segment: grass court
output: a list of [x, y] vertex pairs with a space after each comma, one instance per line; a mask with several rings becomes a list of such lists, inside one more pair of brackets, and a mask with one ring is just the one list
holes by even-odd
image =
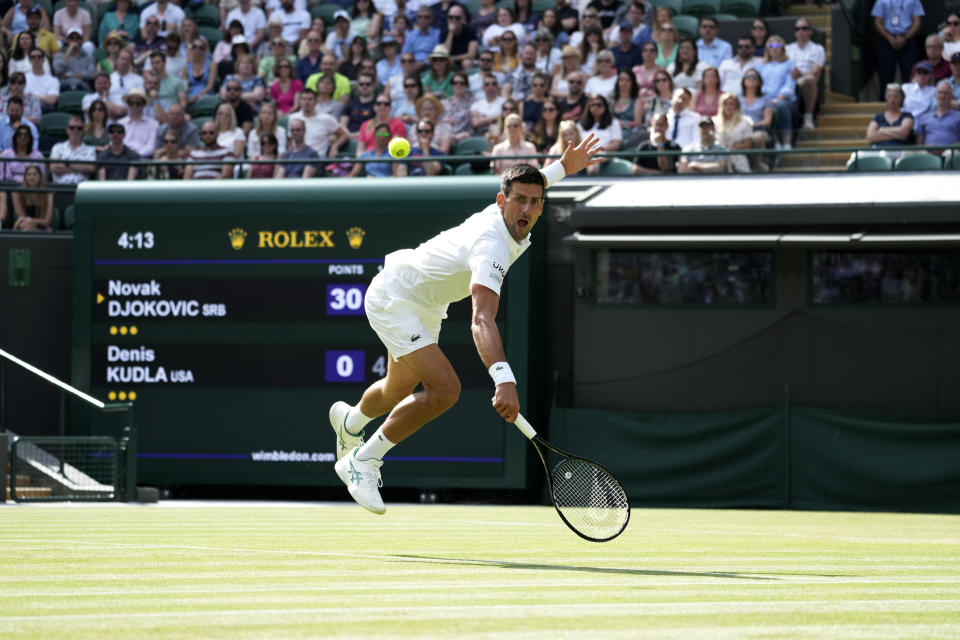
[[960, 638], [960, 517], [939, 515], [800, 512], [791, 511], [634, 509], [628, 530], [610, 544], [589, 543], [569, 532], [551, 508], [389, 504], [385, 517], [372, 516], [354, 504], [170, 502], [146, 506], [116, 504], [26, 505], [0, 507], [0, 639], [287, 638], [674, 638], [867, 639]]

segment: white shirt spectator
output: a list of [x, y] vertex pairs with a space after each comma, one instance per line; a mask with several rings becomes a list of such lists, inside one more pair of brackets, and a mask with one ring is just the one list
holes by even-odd
[[325, 113], [317, 113], [310, 118], [299, 111], [288, 115], [288, 122], [297, 119], [303, 121], [305, 126], [305, 144], [315, 150], [322, 158], [327, 157], [330, 145], [330, 138], [339, 128], [339, 122], [331, 116]]
[[698, 142], [699, 140], [699, 131], [698, 127], [701, 115], [688, 109], [681, 112], [678, 116], [672, 108], [667, 114], [668, 124], [668, 128], [667, 135], [670, 140], [675, 143], [683, 149]]
[[25, 95], [32, 95], [38, 98], [49, 95], [60, 95], [60, 84], [58, 79], [49, 73], [45, 73], [42, 75], [36, 75], [31, 71], [25, 73], [26, 83], [24, 91]]
[[[276, 11], [282, 11], [282, 8], [280, 0], [267, 0], [265, 7], [265, 11], [271, 14]], [[294, 0], [294, 9], [297, 11], [307, 11], [307, 7], [308, 5], [307, 0]]]
[[720, 77], [721, 92], [727, 92], [732, 93], [738, 96], [742, 96], [742, 79], [746, 72], [751, 69], [756, 69], [762, 61], [760, 58], [752, 57], [741, 67], [741, 61], [737, 56], [723, 61], [718, 68], [718, 72]]
[[335, 30], [331, 30], [328, 34], [325, 42], [325, 46], [338, 60], [342, 60], [347, 57], [350, 51], [350, 45], [355, 37], [359, 34], [351, 28], [345, 37], [341, 38]]
[[611, 123], [608, 127], [601, 129], [597, 123], [589, 130], [583, 129], [582, 125], [578, 123], [577, 127], [580, 133], [581, 139], [585, 138], [589, 133], [595, 135], [599, 140], [601, 148], [606, 148], [613, 140], [622, 140], [622, 130], [619, 119], [613, 118]]
[[517, 38], [518, 52], [524, 45], [527, 38], [527, 33], [523, 26], [518, 23], [513, 23], [505, 27], [495, 23], [483, 31], [482, 43], [487, 50], [498, 52], [500, 47], [493, 42], [508, 30], [513, 32]]
[[163, 39], [169, 31], [171, 26], [176, 26], [178, 31], [180, 25], [185, 17], [184, 11], [179, 7], [171, 2], [167, 2], [166, 8], [161, 12], [158, 3], [155, 2], [143, 8], [140, 14], [140, 28], [144, 27], [148, 18], [154, 15], [160, 22], [160, 29], [157, 34]]
[[601, 95], [606, 98], [610, 103], [617, 83], [618, 75], [614, 75], [605, 79], [598, 76], [593, 76], [588, 79], [584, 91], [588, 96], [597, 95]]
[[479, 113], [486, 118], [488, 118], [501, 115], [502, 106], [505, 101], [503, 97], [498, 95], [492, 102], [488, 102], [485, 97], [483, 99], [475, 101], [470, 107], [470, 111]]
[[[254, 158], [261, 155], [260, 134], [254, 127], [250, 132], [247, 138], [246, 151], [247, 158]], [[287, 134], [285, 129], [278, 126], [274, 134], [277, 139], [278, 144], [277, 152], [278, 156], [282, 155], [286, 150], [287, 146]]]
[[[93, 146], [82, 144], [76, 149], [72, 148], [69, 141], [64, 141], [54, 145], [51, 150], [50, 155], [50, 159], [68, 162], [83, 163], [96, 163], [96, 151]], [[66, 173], [52, 176], [53, 183], [58, 184], [78, 184], [89, 178], [81, 173]]]
[[310, 14], [304, 10], [296, 10], [291, 13], [286, 13], [281, 9], [273, 14], [281, 17], [283, 21], [283, 28], [281, 37], [288, 43], [293, 43], [299, 41], [301, 31], [310, 28], [312, 20]]
[[119, 104], [123, 104], [123, 99], [130, 90], [134, 88], [144, 89], [144, 84], [142, 76], [132, 71], [121, 77], [118, 72], [114, 71], [110, 76], [111, 83], [110, 94], [110, 101]]
[[267, 26], [266, 17], [262, 9], [252, 4], [249, 12], [243, 13], [242, 8], [236, 7], [227, 14], [225, 24], [229, 25], [234, 20], [238, 20], [243, 24], [244, 30], [244, 35], [248, 42], [253, 42], [259, 29], [266, 31]]
[[824, 47], [810, 40], [805, 47], [801, 48], [798, 43], [794, 42], [787, 45], [785, 51], [789, 60], [793, 61], [795, 66], [800, 72], [805, 74], [811, 72], [813, 65], [816, 65], [822, 68], [825, 64], [825, 51]]
[[933, 84], [922, 88], [915, 82], [903, 84], [901, 87], [905, 95], [902, 110], [913, 115], [915, 128], [920, 116], [935, 108], [935, 98], [936, 88]]
[[675, 73], [677, 63], [673, 62], [668, 65], [666, 71], [673, 79], [675, 88], [684, 88], [689, 89], [694, 96], [699, 89], [700, 83], [703, 73], [710, 65], [703, 61], [698, 61], [696, 66], [692, 75], [687, 75], [685, 72]]
[[[483, 72], [478, 72], [468, 76], [469, 84], [469, 90], [473, 95], [474, 99], [480, 101], [485, 100], [485, 93], [483, 90], [483, 76], [487, 74]], [[498, 71], [490, 71], [496, 77], [498, 84], [502, 87], [507, 76], [505, 73]]]

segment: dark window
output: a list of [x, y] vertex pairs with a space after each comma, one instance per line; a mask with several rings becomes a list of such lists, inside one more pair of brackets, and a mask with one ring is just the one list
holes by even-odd
[[813, 304], [875, 304], [960, 302], [960, 252], [901, 251], [897, 252], [844, 252], [824, 251], [813, 252], [811, 257], [812, 299]]

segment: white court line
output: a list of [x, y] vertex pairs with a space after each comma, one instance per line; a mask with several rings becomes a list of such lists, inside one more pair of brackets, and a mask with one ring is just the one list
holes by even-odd
[[398, 614], [410, 619], [425, 613], [439, 613], [454, 614], [481, 611], [486, 613], [518, 611], [525, 617], [549, 615], [570, 617], [584, 615], [583, 611], [616, 611], [620, 616], [635, 615], [702, 615], [728, 613], [735, 609], [741, 612], [767, 612], [784, 613], [789, 610], [806, 611], [815, 606], [818, 613], [849, 611], [852, 607], [906, 612], [918, 610], [915, 605], [936, 605], [936, 611], [943, 613], [945, 604], [952, 604], [960, 611], [960, 600], [844, 600], [736, 601], [721, 601], [666, 603], [571, 603], [538, 605], [529, 603], [413, 606], [325, 607], [240, 609], [223, 609], [198, 611], [106, 612], [69, 614], [0, 616], [0, 622], [14, 622], [98, 619], [128, 619], [166, 617], [225, 617], [304, 614], [365, 614], [380, 617], [384, 614]]
[[[841, 535], [819, 534], [810, 532], [800, 533], [753, 531], [739, 529], [723, 530], [664, 528], [656, 527], [643, 530], [647, 534], [655, 534], [659, 532], [680, 533], [688, 536], [702, 534], [729, 536], [751, 536], [769, 538], [774, 537], [845, 541], [854, 542], [867, 542], [884, 544], [889, 543], [916, 545], [925, 544], [941, 544], [960, 545], [960, 538], [935, 539], [935, 540], [915, 538], [883, 538]], [[957, 523], [960, 525], [960, 518]]]

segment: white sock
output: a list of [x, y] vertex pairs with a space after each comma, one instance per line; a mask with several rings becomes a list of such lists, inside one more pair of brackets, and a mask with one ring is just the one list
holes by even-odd
[[348, 433], [355, 436], [360, 434], [365, 426], [373, 419], [368, 417], [361, 412], [358, 407], [351, 407], [346, 418], [345, 427]]
[[813, 115], [808, 113], [809, 114], [804, 114], [804, 122], [806, 123], [813, 124]]
[[382, 460], [386, 453], [396, 445], [392, 442], [383, 434], [383, 427], [381, 426], [377, 431], [356, 453], [356, 459], [363, 460], [375, 459]]

